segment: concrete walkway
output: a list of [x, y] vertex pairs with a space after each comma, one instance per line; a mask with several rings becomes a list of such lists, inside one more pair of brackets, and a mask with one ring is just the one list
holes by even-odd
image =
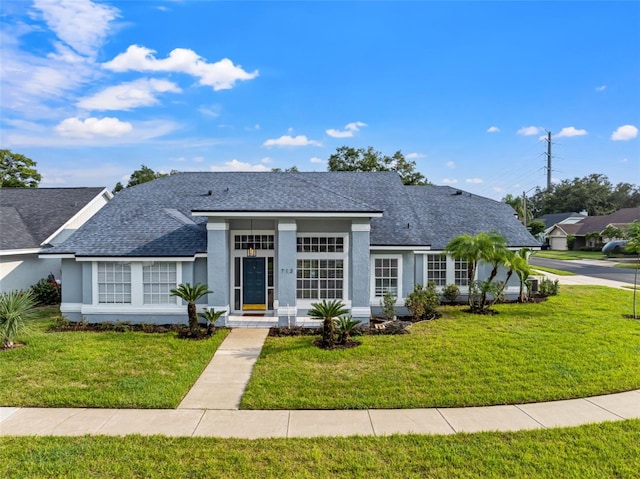
[[263, 345], [269, 331], [267, 328], [259, 329], [240, 328], [232, 330], [222, 343], [199, 378], [180, 404], [177, 409], [239, 409], [241, 398], [250, 379], [253, 367], [259, 356]]
[[71, 436], [90, 434], [121, 436], [130, 434], [198, 437], [202, 436], [243, 438], [298, 437], [406, 434], [451, 434], [459, 432], [511, 431], [555, 427], [565, 427], [597, 422], [640, 418], [640, 390], [589, 398], [540, 403], [483, 407], [382, 410], [209, 410], [205, 409], [143, 410], [86, 409], [76, 408], [53, 409], [43, 408], [0, 408], [0, 436], [44, 435]]

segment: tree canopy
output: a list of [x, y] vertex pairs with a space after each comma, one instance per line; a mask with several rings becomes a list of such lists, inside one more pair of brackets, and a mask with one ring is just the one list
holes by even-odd
[[[131, 174], [128, 182], [126, 188], [134, 186], [154, 180], [159, 178], [178, 173], [176, 170], [172, 170], [169, 174], [157, 172], [143, 164], [140, 169], [136, 170]], [[125, 188], [120, 181], [114, 187], [113, 193], [116, 193], [120, 191]]]
[[23, 187], [36, 188], [41, 180], [41, 176], [36, 169], [37, 162], [21, 154], [11, 152], [11, 151], [3, 148], [0, 152], [0, 187]]
[[338, 147], [336, 152], [329, 157], [328, 162], [328, 171], [362, 171], [366, 172], [395, 171], [400, 175], [402, 182], [406, 185], [425, 185], [429, 183], [425, 176], [416, 170], [416, 166], [415, 161], [408, 161], [399, 149], [391, 156], [384, 155], [370, 146], [366, 149], [362, 148], [357, 149], [346, 146]]
[[535, 218], [545, 214], [586, 210], [590, 216], [608, 214], [623, 208], [640, 206], [640, 187], [629, 183], [619, 183], [614, 186], [604, 174], [591, 174], [581, 178], [575, 178], [571, 180], [564, 180], [558, 184], [552, 185], [549, 191], [537, 188], [532, 197], [528, 198], [528, 205]]

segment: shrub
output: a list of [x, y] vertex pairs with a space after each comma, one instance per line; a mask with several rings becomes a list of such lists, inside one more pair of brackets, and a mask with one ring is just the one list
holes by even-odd
[[360, 323], [360, 321], [353, 319], [351, 315], [347, 316], [342, 316], [334, 319], [336, 329], [338, 333], [338, 340], [339, 344], [346, 345], [349, 341], [350, 337], [355, 329], [357, 328]]
[[450, 303], [455, 303], [459, 296], [460, 292], [459, 287], [455, 284], [449, 284], [442, 290], [442, 295], [445, 300]]
[[37, 304], [47, 305], [58, 304], [61, 302], [60, 288], [54, 280], [43, 278], [31, 287], [34, 297]]
[[4, 348], [12, 348], [16, 337], [27, 330], [27, 321], [31, 319], [35, 302], [32, 291], [23, 292], [17, 291], [13, 291], [0, 294], [0, 342]]
[[567, 247], [570, 251], [574, 249], [575, 241], [576, 240], [575, 235], [571, 234], [568, 234], [567, 237]]
[[381, 300], [381, 305], [383, 312], [385, 316], [388, 320], [392, 320], [395, 315], [395, 305], [397, 298], [389, 291], [387, 291]]
[[539, 284], [539, 294], [544, 297], [553, 296], [558, 295], [559, 291], [559, 280], [555, 280], [553, 281], [545, 277]]
[[437, 316], [436, 309], [439, 304], [439, 299], [436, 290], [436, 286], [434, 282], [430, 282], [424, 287], [419, 284], [414, 285], [414, 289], [407, 297], [405, 305], [411, 313], [414, 321], [418, 321], [432, 318]]

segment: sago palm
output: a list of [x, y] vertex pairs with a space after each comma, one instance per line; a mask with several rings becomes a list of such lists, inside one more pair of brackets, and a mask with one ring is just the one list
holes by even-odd
[[31, 317], [35, 304], [35, 298], [31, 290], [25, 292], [13, 291], [0, 294], [0, 340], [4, 348], [13, 348], [15, 337], [27, 329], [27, 322]]
[[176, 296], [187, 302], [188, 322], [191, 333], [195, 336], [199, 336], [200, 332], [198, 321], [198, 316], [196, 306], [196, 301], [208, 294], [212, 293], [212, 291], [208, 290], [207, 286], [196, 282], [193, 286], [188, 283], [180, 284], [177, 288], [170, 291], [171, 295]]
[[215, 328], [215, 322], [226, 312], [223, 310], [219, 311], [215, 311], [214, 308], [204, 308], [202, 313], [198, 313], [198, 317], [199, 316], [207, 321], [207, 334], [211, 334]]
[[321, 347], [327, 349], [332, 349], [335, 345], [335, 340], [334, 319], [339, 317], [348, 313], [348, 310], [342, 301], [338, 300], [328, 301], [326, 299], [319, 303], [311, 303], [312, 309], [307, 313], [310, 317], [323, 320], [323, 331]]

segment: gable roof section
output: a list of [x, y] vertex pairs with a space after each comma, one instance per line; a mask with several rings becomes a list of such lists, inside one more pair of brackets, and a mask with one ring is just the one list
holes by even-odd
[[0, 250], [7, 250], [40, 248], [43, 242], [59, 229], [105, 189], [101, 187], [83, 188], [11, 188], [5, 187], [0, 189], [0, 227], [2, 231], [0, 238]]
[[621, 224], [626, 225], [631, 223], [635, 220], [640, 220], [640, 207], [634, 208], [624, 208], [608, 215], [594, 216], [585, 217], [580, 223], [581, 227], [576, 234], [583, 236], [591, 233], [600, 232], [606, 228], [610, 224]]
[[441, 250], [455, 234], [495, 230], [504, 235], [510, 246], [540, 246], [516, 219], [513, 210], [506, 204], [469, 194], [456, 195], [453, 188], [432, 186], [404, 186], [396, 172], [369, 173], [357, 172], [325, 172], [281, 173], [227, 172], [203, 173], [180, 173], [122, 190], [75, 234], [61, 245], [50, 250], [51, 253], [71, 253], [77, 256], [105, 257], [150, 256], [190, 257], [207, 249], [206, 218], [192, 213], [255, 213], [262, 216], [266, 215], [318, 213], [371, 216], [371, 244], [378, 246], [430, 246]]
[[564, 212], [558, 213], [546, 214], [540, 217], [533, 220], [534, 221], [541, 221], [545, 224], [545, 228], [549, 228], [559, 223], [563, 223], [570, 219], [574, 219], [574, 217], [577, 222], [580, 218], [584, 218], [587, 216], [581, 213], [571, 212]]

